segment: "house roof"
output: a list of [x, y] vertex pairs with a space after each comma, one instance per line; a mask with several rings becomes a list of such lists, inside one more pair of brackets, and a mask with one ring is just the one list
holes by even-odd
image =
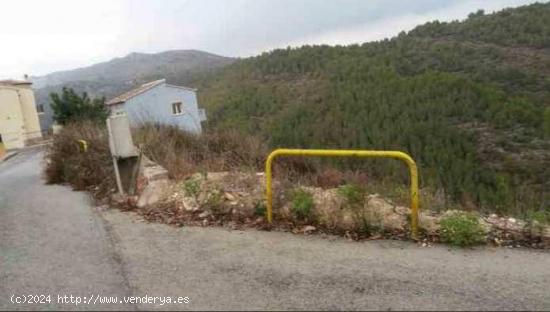
[[146, 83], [138, 87], [118, 96], [106, 102], [107, 105], [112, 105], [126, 102], [128, 100], [136, 96], [157, 86], [161, 84], [165, 83], [165, 79], [160, 79], [162, 80], [151, 81], [153, 82]]
[[168, 84], [165, 85], [168, 87], [169, 87], [181, 89], [185, 90], [190, 91], [196, 92], [197, 90], [198, 89], [183, 86], [179, 86]]

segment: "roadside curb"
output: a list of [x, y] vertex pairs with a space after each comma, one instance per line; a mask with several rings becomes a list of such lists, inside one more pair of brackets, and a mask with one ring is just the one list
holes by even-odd
[[0, 158], [0, 163], [3, 162], [4, 162], [17, 155], [20, 152], [16, 152], [17, 151], [13, 152], [8, 152], [1, 160]]
[[29, 145], [22, 148], [23, 149], [32, 149], [38, 147], [46, 146], [47, 145], [51, 145], [53, 142], [53, 140], [47, 140], [33, 145]]

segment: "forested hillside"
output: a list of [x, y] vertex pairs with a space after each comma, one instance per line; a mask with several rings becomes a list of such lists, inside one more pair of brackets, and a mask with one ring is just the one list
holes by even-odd
[[[486, 15], [481, 11], [470, 15], [466, 20], [448, 23], [432, 22], [388, 40], [342, 47], [315, 46], [278, 50], [231, 64], [216, 74], [198, 76], [193, 84], [199, 88], [201, 105], [207, 108], [210, 128], [236, 128], [247, 133], [260, 135], [274, 147], [377, 149], [394, 149], [409, 152], [419, 163], [423, 187], [443, 192], [448, 199], [466, 208], [495, 210], [504, 213], [516, 213], [548, 207], [550, 186], [543, 187], [550, 179], [550, 7], [550, 3], [537, 4]], [[387, 161], [366, 162], [363, 168], [371, 177], [407, 180], [406, 172], [400, 164]]]

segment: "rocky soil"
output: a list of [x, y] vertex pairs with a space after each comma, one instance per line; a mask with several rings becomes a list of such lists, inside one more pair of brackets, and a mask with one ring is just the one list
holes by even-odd
[[[323, 233], [342, 235], [354, 239], [376, 239], [381, 238], [408, 239], [410, 231], [410, 209], [396, 204], [376, 194], [366, 194], [362, 205], [351, 207], [336, 189], [326, 189], [304, 186], [300, 187], [313, 196], [314, 207], [311, 216], [305, 219], [297, 219], [292, 212], [292, 204], [288, 190], [278, 181], [274, 180], [274, 222], [270, 226], [265, 219], [265, 178], [263, 173], [249, 172], [217, 172], [199, 173], [181, 181], [168, 180], [165, 170], [147, 160], [142, 167], [137, 188], [141, 195], [121, 198], [117, 196], [113, 198], [113, 203], [125, 209], [135, 210], [149, 221], [160, 222], [180, 226], [188, 225], [203, 226], [222, 226], [235, 229], [252, 228], [267, 230], [280, 230], [306, 234]], [[546, 248], [550, 248], [550, 227], [541, 224], [493, 215], [479, 216], [479, 220], [485, 229], [487, 243], [498, 246]], [[428, 246], [432, 243], [440, 241], [440, 220], [456, 211], [438, 213], [422, 208], [419, 221], [423, 245]]]

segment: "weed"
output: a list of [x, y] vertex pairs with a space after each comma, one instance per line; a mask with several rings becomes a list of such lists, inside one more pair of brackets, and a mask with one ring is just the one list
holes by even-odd
[[360, 220], [357, 227], [357, 233], [363, 236], [369, 237], [376, 233], [381, 231], [380, 221], [374, 213], [367, 214], [364, 209], [366, 190], [365, 188], [357, 184], [350, 183], [339, 187], [337, 191], [340, 196], [345, 199], [345, 205], [352, 210], [354, 217], [358, 220]]
[[314, 207], [314, 203], [313, 196], [308, 192], [302, 189], [298, 189], [293, 192], [292, 197], [292, 205], [291, 210], [295, 217], [299, 220], [304, 220], [310, 217], [311, 214]]
[[196, 179], [191, 179], [186, 181], [185, 180], [184, 187], [185, 195], [187, 196], [191, 196], [195, 197], [199, 194], [200, 190], [200, 181]]
[[209, 193], [206, 198], [206, 201], [202, 207], [210, 211], [215, 214], [220, 214], [222, 211], [222, 204], [223, 202], [221, 192], [217, 191], [216, 191]]
[[361, 234], [368, 237], [378, 232], [380, 232], [381, 228], [381, 227], [376, 225], [369, 220], [366, 216], [362, 216], [361, 218], [361, 222], [360, 226], [358, 230], [359, 234]]
[[550, 211], [532, 211], [527, 213], [526, 222], [525, 228], [533, 235], [539, 235], [543, 232], [546, 225], [550, 224]]
[[151, 123], [145, 123], [133, 129], [134, 141], [141, 146], [146, 156], [166, 168], [172, 178], [178, 179], [197, 172], [197, 168], [201, 168], [202, 172], [223, 171], [245, 168], [252, 168], [256, 170], [262, 168], [268, 148], [262, 140], [255, 136], [241, 134], [237, 131], [220, 131], [212, 130], [199, 135], [187, 132], [175, 126], [171, 126]]
[[262, 217], [266, 215], [266, 209], [267, 211], [265, 204], [262, 202], [257, 202], [254, 207], [254, 214], [255, 216]]
[[354, 207], [355, 206], [362, 206], [364, 202], [366, 191], [364, 188], [356, 184], [346, 184], [338, 188], [338, 194], [346, 200], [347, 205]]
[[486, 232], [477, 215], [472, 213], [464, 212], [455, 212], [443, 218], [440, 223], [441, 229], [441, 237], [442, 241], [451, 245], [463, 247], [482, 243], [486, 240], [485, 236]]

